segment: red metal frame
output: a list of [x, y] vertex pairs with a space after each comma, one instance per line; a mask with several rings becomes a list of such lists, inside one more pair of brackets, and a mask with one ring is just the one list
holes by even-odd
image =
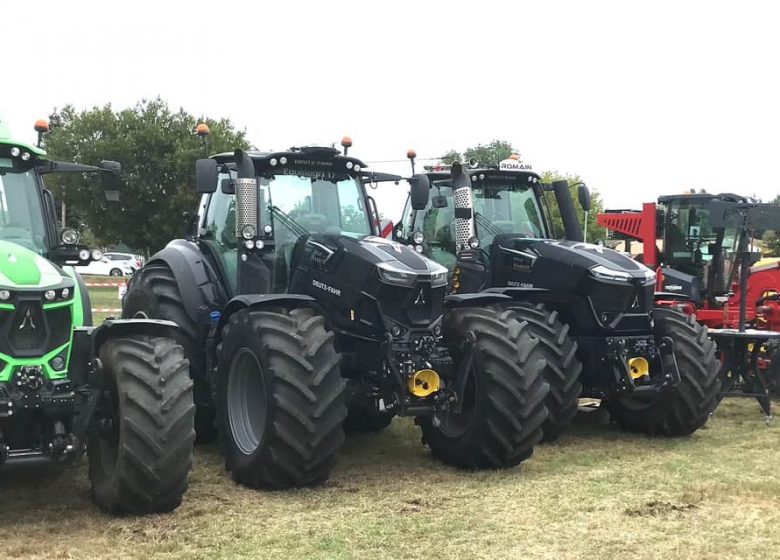
[[656, 243], [657, 226], [656, 221], [656, 203], [643, 203], [642, 212], [606, 213], [598, 214], [597, 219], [598, 225], [628, 236], [643, 243], [643, 258], [645, 265], [651, 268], [658, 266], [659, 258]]

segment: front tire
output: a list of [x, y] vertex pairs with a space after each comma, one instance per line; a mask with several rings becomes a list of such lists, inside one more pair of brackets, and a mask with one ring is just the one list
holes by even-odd
[[545, 404], [549, 414], [543, 426], [543, 435], [542, 442], [551, 442], [559, 438], [576, 416], [578, 408], [578, 399], [582, 389], [579, 379], [583, 366], [576, 356], [577, 345], [568, 335], [569, 327], [559, 321], [557, 312], [547, 310], [543, 304], [533, 305], [529, 303], [517, 303], [506, 307], [514, 312], [517, 320], [522, 323], [527, 321], [529, 333], [540, 341], [540, 351], [546, 361], [543, 375], [550, 388]]
[[101, 509], [111, 513], [149, 514], [172, 511], [180, 505], [188, 484], [188, 475], [192, 466], [194, 431], [194, 406], [192, 400], [192, 383], [182, 348], [171, 339], [139, 336], [110, 339], [100, 348], [100, 358], [103, 364], [104, 390], [99, 402], [95, 420], [96, 427], [88, 439], [89, 474], [94, 500]]
[[[442, 411], [433, 417], [418, 417], [424, 442], [429, 446], [434, 456], [446, 463], [467, 469], [500, 468], [515, 466], [532, 455], [534, 446], [542, 438], [542, 426], [547, 416], [545, 401], [549, 388], [543, 377], [545, 362], [538, 339], [532, 336], [529, 327], [518, 322], [511, 311], [502, 311], [486, 308], [462, 308], [451, 310], [444, 319], [445, 338], [453, 356], [455, 370], [472, 352], [476, 362], [469, 373], [464, 394], [457, 396], [464, 401], [461, 413]], [[472, 333], [476, 339], [469, 351], [464, 351], [462, 343]]]
[[707, 328], [696, 322], [695, 317], [671, 309], [657, 308], [653, 310], [655, 339], [659, 343], [663, 337], [670, 337], [674, 342], [674, 353], [681, 376], [681, 383], [674, 387], [646, 394], [634, 392], [618, 397], [609, 398], [605, 403], [612, 419], [625, 430], [653, 435], [682, 436], [689, 435], [704, 425], [718, 404], [721, 383], [719, 377], [720, 364], [716, 357], [716, 344], [707, 337]]
[[320, 484], [327, 479], [336, 461], [336, 454], [344, 442], [343, 422], [346, 415], [346, 383], [340, 374], [340, 356], [334, 348], [334, 334], [326, 329], [324, 318], [308, 309], [270, 311], [245, 309], [234, 314], [223, 331], [219, 352], [217, 401], [220, 431], [226, 453], [226, 466], [236, 481], [250, 487], [279, 489]]
[[181, 327], [175, 337], [178, 343], [183, 347], [185, 356], [190, 361], [190, 373], [194, 382], [194, 392], [196, 408], [195, 426], [197, 437], [197, 443], [209, 443], [217, 440], [216, 412], [205, 370], [206, 358], [202, 342], [199, 341], [197, 326], [187, 313], [176, 278], [166, 264], [156, 263], [143, 268], [133, 275], [123, 302], [122, 318], [147, 318], [169, 320]]

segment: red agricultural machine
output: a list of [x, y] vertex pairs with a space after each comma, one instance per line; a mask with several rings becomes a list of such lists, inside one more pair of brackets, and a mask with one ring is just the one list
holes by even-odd
[[609, 211], [598, 216], [598, 223], [612, 232], [613, 238], [626, 240], [628, 245], [633, 239], [643, 243], [643, 252], [636, 257], [657, 270], [656, 303], [678, 308], [696, 316], [698, 321], [709, 327], [711, 336], [717, 340], [723, 361], [724, 389], [730, 394], [737, 393], [758, 398], [766, 414], [770, 414], [768, 393], [780, 390], [780, 360], [770, 360], [780, 347], [780, 283], [780, 259], [761, 259], [760, 252], [753, 250], [751, 240], [767, 229], [780, 229], [780, 206], [755, 202], [748, 198], [732, 194], [701, 194], [663, 195], [656, 203], [644, 203], [642, 211]]

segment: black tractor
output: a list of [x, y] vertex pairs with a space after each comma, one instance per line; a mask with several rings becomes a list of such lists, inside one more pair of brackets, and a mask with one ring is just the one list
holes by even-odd
[[508, 312], [488, 306], [510, 298], [499, 294], [445, 295], [447, 269], [403, 245], [377, 236], [378, 212], [366, 189], [368, 182], [401, 178], [369, 173], [361, 161], [347, 155], [348, 141], [344, 141], [344, 154], [330, 147], [305, 147], [270, 153], [237, 151], [197, 161], [197, 189], [204, 195], [191, 238], [172, 241], [132, 277], [123, 306], [124, 317], [169, 319], [180, 325], [196, 388], [200, 439], [213, 437], [215, 419], [234, 480], [252, 487], [283, 488], [321, 483], [328, 477], [347, 430], [380, 430], [396, 416], [415, 416], [432, 454], [448, 463], [467, 468], [514, 466], [531, 455], [547, 413], [543, 404], [548, 388], [540, 375], [544, 365], [542, 348]]
[[[513, 298], [509, 306], [539, 340], [546, 359], [545, 378], [550, 386], [545, 440], [556, 439], [576, 413], [579, 397], [600, 399], [616, 422], [628, 430], [676, 436], [690, 434], [703, 425], [717, 404], [719, 385], [715, 345], [707, 338], [707, 329], [677, 310], [654, 307], [655, 273], [640, 263], [603, 246], [585, 243], [568, 182], [560, 180], [548, 185], [523, 161], [509, 158], [495, 168], [471, 166], [456, 162], [446, 169], [432, 171], [413, 181], [403, 220], [394, 230], [394, 237], [448, 267], [448, 294], [502, 294]], [[565, 225], [565, 240], [554, 239], [546, 194], [553, 191]], [[589, 210], [590, 194], [582, 185], [578, 196], [585, 210]]]

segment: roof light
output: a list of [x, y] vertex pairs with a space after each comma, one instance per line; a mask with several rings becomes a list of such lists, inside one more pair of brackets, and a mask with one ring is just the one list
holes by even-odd
[[276, 158], [270, 158], [269, 163], [272, 167], [276, 166], [278, 162]]
[[35, 123], [34, 130], [39, 133], [44, 133], [49, 132], [49, 122], [44, 119], [38, 119]]
[[341, 141], [341, 146], [347, 148], [351, 147], [352, 145], [352, 140], [350, 136], [344, 136]]
[[18, 157], [20, 154], [20, 149], [17, 147], [15, 146], [11, 148], [10, 153], [12, 157]]
[[410, 159], [415, 159], [417, 155], [415, 150], [410, 148], [410, 149], [407, 150], [406, 157]]
[[21, 158], [23, 161], [27, 161], [29, 160], [31, 156], [30, 153], [25, 151], [26, 152], [22, 152], [21, 157]]
[[287, 159], [285, 156], [281, 156], [283, 157], [279, 158], [279, 161], [281, 165], [286, 165], [288, 160]]
[[509, 159], [515, 160], [519, 160], [519, 155], [514, 153], [509, 156]]
[[361, 169], [360, 165], [356, 164], [355, 164], [353, 168], [356, 173], [360, 171]]
[[348, 170], [350, 170], [352, 169], [354, 165], [353, 162], [349, 161], [347, 161], [345, 165]]
[[204, 123], [199, 123], [196, 128], [196, 132], [198, 136], [203, 137], [208, 136], [210, 133], [210, 129], [208, 125]]

